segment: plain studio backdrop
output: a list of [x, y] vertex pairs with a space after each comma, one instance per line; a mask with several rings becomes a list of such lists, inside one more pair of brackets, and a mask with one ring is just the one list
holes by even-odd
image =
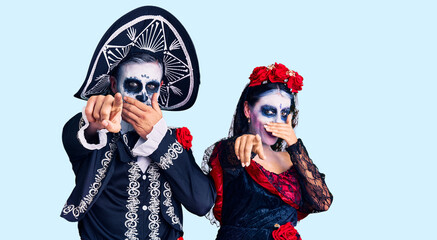
[[[237, 101], [253, 68], [279, 62], [299, 72], [304, 78], [303, 90], [299, 95], [300, 122], [295, 131], [305, 144], [311, 157], [326, 177], [326, 181], [335, 198], [328, 212], [310, 215], [296, 226], [304, 239], [437, 239], [434, 229], [436, 212], [434, 205], [437, 195], [435, 185], [436, 155], [433, 148], [436, 143], [436, 69], [437, 65], [436, 8], [434, 1], [262, 1], [226, 1], [10, 1], [2, 4], [0, 12], [1, 38], [1, 97], [2, 113], [0, 125], [2, 130], [0, 181], [2, 194], [0, 207], [2, 239], [78, 239], [77, 224], [68, 222], [58, 216], [74, 185], [74, 175], [61, 141], [61, 134], [64, 123], [84, 106], [84, 101], [72, 97], [84, 80], [94, 50], [103, 34], [114, 21], [134, 8], [145, 5], [156, 5], [168, 10], [180, 20], [190, 34], [196, 48], [200, 65], [201, 81], [197, 102], [191, 109], [181, 112], [163, 112], [169, 126], [187, 126], [194, 136], [193, 151], [199, 166], [205, 149], [219, 139], [226, 136]], [[203, 218], [184, 211], [185, 240], [214, 239], [218, 229]]]

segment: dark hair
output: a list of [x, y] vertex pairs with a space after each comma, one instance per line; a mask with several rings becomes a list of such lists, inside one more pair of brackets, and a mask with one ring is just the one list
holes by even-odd
[[138, 52], [134, 53], [130, 53], [118, 63], [109, 73], [109, 75], [118, 79], [119, 75], [119, 71], [121, 67], [122, 66], [127, 63], [133, 62], [136, 63], [158, 63], [158, 64], [163, 71], [164, 71], [162, 61], [161, 63], [160, 58], [158, 58], [153, 56], [148, 53], [142, 52]]
[[289, 88], [283, 83], [269, 83], [259, 85], [257, 86], [249, 87], [249, 83], [245, 88], [242, 93], [238, 102], [236, 111], [232, 125], [233, 136], [239, 136], [245, 134], [249, 132], [249, 125], [248, 120], [244, 113], [244, 102], [247, 101], [249, 106], [253, 106], [265, 92], [275, 89], [281, 90], [290, 95], [291, 101], [290, 114], [294, 114], [293, 115], [291, 123], [293, 128], [298, 125], [298, 109], [296, 108], [297, 102], [297, 93], [291, 93]]

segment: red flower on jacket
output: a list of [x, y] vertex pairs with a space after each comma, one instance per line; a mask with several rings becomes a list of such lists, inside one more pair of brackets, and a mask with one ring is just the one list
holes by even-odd
[[272, 232], [272, 235], [275, 240], [301, 240], [300, 236], [296, 229], [294, 227], [290, 222], [287, 223], [282, 225], [277, 229]]
[[190, 132], [187, 127], [184, 127], [176, 129], [176, 137], [178, 142], [187, 150], [188, 150], [192, 147], [192, 143], [191, 143], [193, 138]]

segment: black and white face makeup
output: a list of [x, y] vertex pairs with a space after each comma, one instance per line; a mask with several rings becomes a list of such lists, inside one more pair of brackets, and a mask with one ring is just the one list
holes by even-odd
[[265, 129], [264, 125], [271, 122], [281, 123], [285, 123], [287, 118], [290, 113], [291, 101], [291, 96], [283, 91], [281, 90], [274, 89], [265, 93], [264, 93], [254, 105], [253, 107], [249, 107], [250, 111], [250, 121], [249, 131], [253, 134], [259, 134], [263, 143], [269, 145], [275, 144], [278, 138], [274, 136], [269, 132]]
[[121, 66], [119, 72], [117, 83], [117, 90], [121, 93], [123, 97], [126, 96], [131, 97], [140, 101], [150, 106], [151, 104], [151, 99], [153, 94], [159, 91], [161, 78], [163, 73], [161, 68], [158, 63], [150, 63], [152, 62], [144, 63], [129, 62]]

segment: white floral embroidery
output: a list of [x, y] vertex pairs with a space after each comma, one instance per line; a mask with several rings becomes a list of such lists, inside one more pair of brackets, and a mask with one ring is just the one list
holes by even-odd
[[169, 168], [172, 164], [173, 166], [173, 160], [177, 159], [179, 154], [183, 152], [183, 148], [181, 144], [176, 140], [175, 143], [170, 144], [168, 148], [168, 152], [164, 154], [165, 155], [160, 157], [160, 161], [158, 164], [159, 167], [165, 170]]
[[[129, 147], [129, 143], [128, 139], [127, 134], [123, 134], [122, 137], [124, 142], [126, 146], [128, 146], [129, 151], [132, 156], [133, 156], [133, 152], [130, 146]], [[122, 127], [123, 129], [124, 125], [122, 125]]]
[[125, 134], [123, 134], [123, 140], [126, 145], [129, 146], [128, 141], [127, 135]]
[[81, 129], [86, 123], [84, 119], [83, 118], [82, 116], [81, 119], [79, 121], [79, 125], [78, 129]]
[[125, 232], [126, 240], [136, 240], [140, 239], [136, 236], [138, 235], [137, 227], [139, 219], [138, 216], [138, 206], [140, 202], [138, 198], [140, 194], [139, 188], [141, 184], [137, 180], [140, 178], [141, 174], [139, 173], [140, 169], [138, 165], [134, 162], [128, 162], [131, 167], [128, 171], [129, 173], [129, 184], [127, 190], [129, 196], [128, 198], [126, 207], [128, 211], [125, 215], [126, 219], [125, 224], [128, 230]]
[[160, 218], [159, 216], [160, 208], [160, 204], [159, 200], [160, 192], [159, 188], [160, 186], [159, 175], [160, 177], [159, 169], [154, 162], [149, 167], [147, 171], [149, 175], [148, 177], [150, 182], [149, 191], [150, 196], [151, 196], [148, 208], [150, 212], [148, 219], [149, 219], [149, 224], [148, 226], [151, 232], [150, 231], [149, 237], [153, 240], [160, 240], [159, 235]]
[[81, 213], [86, 213], [87, 209], [92, 202], [94, 198], [98, 193], [103, 181], [106, 176], [106, 173], [113, 156], [116, 149], [116, 144], [114, 143], [118, 140], [118, 136], [114, 136], [114, 137], [109, 145], [110, 149], [104, 154], [105, 158], [101, 162], [102, 168], [98, 169], [96, 174], [94, 183], [91, 184], [90, 189], [88, 193], [80, 202], [78, 206], [74, 206], [73, 204], [69, 205], [65, 204], [62, 212], [65, 216], [71, 212], [77, 220]]
[[168, 215], [172, 220], [172, 224], [178, 224], [182, 231], [182, 225], [179, 218], [178, 218], [174, 212], [174, 208], [172, 205], [171, 199], [172, 195], [170, 184], [166, 181], [164, 184], [165, 191], [164, 189], [163, 195], [164, 195], [166, 199], [163, 203], [165, 207], [166, 205], [168, 208], [166, 212]]

